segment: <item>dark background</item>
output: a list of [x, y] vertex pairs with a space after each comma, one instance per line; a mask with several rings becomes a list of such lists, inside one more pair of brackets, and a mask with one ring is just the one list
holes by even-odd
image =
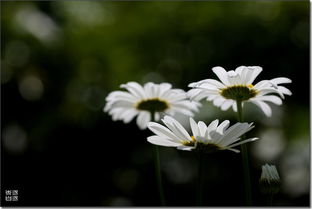
[[[265, 198], [259, 191], [258, 182], [261, 172], [261, 165], [268, 163], [276, 165], [282, 180], [281, 192], [274, 197], [274, 206], [308, 206], [310, 201], [309, 82], [309, 1], [246, 2], [154, 2], [46, 1], [42, 2], [1, 2], [1, 196], [2, 206], [159, 206], [155, 180], [152, 147], [145, 139], [152, 134], [148, 130], [140, 131], [133, 120], [129, 125], [114, 121], [102, 110], [105, 104], [105, 98], [110, 91], [118, 90], [120, 84], [133, 80], [143, 84], [148, 81], [172, 83], [174, 87], [188, 90], [187, 84], [210, 77], [217, 78], [210, 69], [218, 65], [230, 70], [242, 65], [256, 65], [264, 68], [255, 82], [282, 76], [292, 79], [293, 83], [285, 85], [293, 92], [293, 96], [287, 96], [282, 106], [271, 105], [274, 114], [269, 119], [255, 106], [246, 104], [245, 120], [250, 122], [255, 121], [256, 127], [247, 135], [261, 137], [258, 141], [249, 144], [254, 204], [258, 206], [264, 205]], [[208, 206], [242, 206], [244, 202], [241, 155], [228, 151], [222, 151], [205, 156], [205, 167], [204, 204]], [[196, 157], [194, 153], [161, 147], [160, 151], [167, 202], [169, 206], [193, 206], [195, 202]], [[233, 110], [224, 112], [205, 101], [199, 113], [195, 114], [195, 119], [210, 122], [215, 119], [237, 121]], [[5, 190], [19, 190], [19, 202], [4, 202]]]

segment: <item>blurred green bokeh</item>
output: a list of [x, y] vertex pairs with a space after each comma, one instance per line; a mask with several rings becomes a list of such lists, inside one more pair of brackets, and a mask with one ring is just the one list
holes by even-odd
[[[156, 205], [144, 195], [144, 183], [138, 183], [140, 176], [149, 175], [148, 181], [153, 178], [153, 167], [146, 166], [151, 162], [144, 137], [150, 135], [148, 131], [140, 132], [133, 121], [129, 126], [114, 121], [102, 111], [107, 93], [119, 89], [119, 85], [132, 80], [142, 84], [149, 81], [172, 83], [174, 87], [186, 90], [189, 83], [210, 77], [216, 78], [210, 69], [218, 65], [230, 70], [242, 65], [255, 65], [263, 67], [263, 71], [256, 81], [278, 77], [288, 77], [294, 82], [286, 86], [294, 93], [285, 99], [282, 106], [272, 105], [273, 117], [267, 118], [253, 105], [246, 104], [245, 119], [256, 123], [256, 127], [252, 134], [262, 139], [250, 145], [251, 160], [256, 182], [262, 165], [268, 163], [276, 164], [282, 179], [282, 189], [274, 204], [282, 206], [307, 206], [309, 202], [310, 179], [309, 90], [309, 1], [265, 1], [251, 2], [245, 1], [189, 2], [185, 1], [153, 2], [69, 1], [18, 2], [1, 2], [1, 55], [2, 121], [1, 125], [2, 139], [2, 191], [8, 187], [16, 187], [31, 193], [17, 204], [26, 206], [33, 205]], [[94, 153], [88, 160], [94, 160], [94, 164], [81, 163], [89, 166], [80, 168], [94, 173], [96, 165], [111, 184], [105, 188], [97, 188], [98, 193], [95, 199], [90, 192], [84, 190], [94, 188], [84, 185], [80, 190], [73, 186], [76, 181], [66, 184], [61, 174], [55, 181], [64, 186], [64, 194], [53, 202], [54, 187], [45, 184], [46, 190], [52, 190], [42, 201], [33, 199], [31, 186], [41, 189], [38, 182], [31, 182], [33, 172], [23, 173], [25, 169], [38, 167], [33, 159], [42, 158], [42, 164], [53, 163], [52, 153], [60, 153], [59, 167], [66, 170], [60, 158]], [[165, 181], [174, 188], [179, 188], [186, 184], [185, 188], [192, 189], [192, 162], [187, 154], [164, 148], [162, 152], [164, 164]], [[232, 154], [221, 153], [208, 160], [211, 166], [206, 183], [213, 188], [218, 186], [211, 180], [224, 181], [216, 172], [231, 173], [233, 168], [221, 168], [219, 162], [226, 162]], [[223, 112], [208, 102], [203, 102], [203, 106], [195, 118], [209, 122], [214, 119], [230, 119], [234, 123], [236, 117], [233, 111]], [[117, 155], [113, 146], [123, 141], [128, 131], [134, 143], [125, 144], [118, 156], [129, 160], [107, 165], [106, 169], [97, 165], [103, 161], [102, 156]], [[242, 200], [225, 202], [226, 195], [206, 205], [240, 204]], [[178, 195], [173, 197], [172, 204], [179, 205]], [[224, 174], [225, 183], [232, 182], [231, 177]], [[110, 130], [120, 131], [121, 135], [111, 135]], [[256, 197], [256, 204], [261, 205], [261, 197]], [[100, 176], [96, 177], [93, 183], [101, 181]], [[72, 173], [78, 171], [79, 162]], [[113, 148], [108, 151], [106, 145]], [[138, 136], [142, 139], [132, 138]], [[189, 194], [195, 193], [187, 190]]]

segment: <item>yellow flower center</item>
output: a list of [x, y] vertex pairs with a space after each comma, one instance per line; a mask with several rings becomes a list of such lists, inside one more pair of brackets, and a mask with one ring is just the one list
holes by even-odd
[[229, 99], [244, 101], [254, 97], [256, 96], [258, 92], [254, 89], [252, 88], [255, 87], [251, 84], [247, 84], [249, 85], [235, 85], [220, 89], [220, 93], [224, 98]]
[[136, 108], [139, 110], [143, 110], [153, 112], [163, 112], [167, 109], [169, 108], [169, 103], [165, 101], [158, 98], [154, 98], [150, 99], [142, 100], [136, 104]]

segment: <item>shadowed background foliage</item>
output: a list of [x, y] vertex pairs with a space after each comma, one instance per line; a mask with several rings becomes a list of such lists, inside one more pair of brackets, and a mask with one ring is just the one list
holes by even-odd
[[[249, 2], [112, 2], [90, 1], [46, 1], [42, 2], [1, 2], [1, 120], [1, 179], [2, 205], [31, 206], [159, 206], [159, 200], [156, 188], [151, 144], [146, 143], [146, 137], [152, 134], [148, 130], [140, 131], [134, 121], [129, 124], [114, 122], [102, 110], [108, 92], [119, 89], [120, 84], [135, 80], [142, 84], [148, 81], [172, 83], [174, 87], [187, 90], [188, 83], [215, 76], [210, 69], [215, 66], [223, 66], [227, 71], [242, 65], [257, 65], [263, 67], [263, 71], [256, 81], [284, 76], [292, 79], [293, 83], [286, 86], [294, 93], [285, 99], [282, 106], [272, 105], [274, 115], [269, 119], [253, 105], [246, 104], [245, 121], [256, 122], [256, 127], [248, 136], [257, 136], [261, 139], [249, 145], [253, 186], [254, 205], [263, 206], [265, 198], [259, 191], [258, 182], [263, 164], [272, 163], [276, 165], [282, 180], [281, 192], [274, 197], [274, 206], [308, 206], [310, 185], [309, 98], [309, 1]], [[244, 204], [241, 156], [228, 150], [205, 156], [205, 169], [204, 204], [208, 206], [239, 206]], [[195, 203], [196, 157], [194, 153], [161, 147], [160, 149], [166, 198], [169, 206], [191, 206]], [[230, 119], [233, 124], [237, 120], [234, 111], [224, 112], [205, 101], [200, 113], [195, 114], [195, 119], [209, 122], [215, 119]], [[15, 189], [19, 191], [19, 202], [4, 202], [4, 190]], [[188, 121], [186, 117], [178, 116], [179, 120]]]

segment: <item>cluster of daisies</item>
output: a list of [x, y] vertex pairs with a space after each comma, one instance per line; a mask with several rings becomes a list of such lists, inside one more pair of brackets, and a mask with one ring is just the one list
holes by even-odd
[[[225, 111], [231, 108], [237, 113], [238, 103], [244, 105], [245, 102], [251, 102], [260, 108], [266, 116], [270, 117], [273, 114], [268, 102], [281, 105], [285, 95], [291, 95], [290, 90], [280, 84], [292, 83], [290, 79], [283, 77], [276, 78], [269, 80], [263, 80], [253, 85], [253, 82], [263, 69], [258, 66], [240, 66], [234, 70], [228, 71], [221, 67], [214, 67], [212, 70], [220, 80], [207, 79], [191, 83], [188, 85], [191, 89], [186, 92], [181, 89], [174, 89], [171, 84], [167, 83], [156, 84], [151, 82], [141, 85], [136, 82], [129, 82], [120, 86], [128, 91], [114, 91], [109, 94], [106, 99], [107, 102], [104, 111], [111, 115], [113, 120], [121, 120], [127, 123], [136, 118], [137, 125], [141, 129], [149, 128], [155, 135], [148, 137], [147, 141], [156, 145], [170, 147], [175, 147], [180, 150], [212, 152], [220, 150], [230, 150], [236, 152], [240, 150], [232, 148], [238, 145], [257, 140], [258, 138], [241, 139], [243, 135], [254, 127], [252, 123], [237, 123], [231, 126], [228, 120], [221, 122], [214, 120], [208, 126], [200, 120], [197, 124], [193, 118], [194, 112], [198, 112], [201, 106], [200, 101], [205, 99]], [[174, 117], [176, 113], [181, 113], [190, 117], [191, 134], [187, 131]]]

